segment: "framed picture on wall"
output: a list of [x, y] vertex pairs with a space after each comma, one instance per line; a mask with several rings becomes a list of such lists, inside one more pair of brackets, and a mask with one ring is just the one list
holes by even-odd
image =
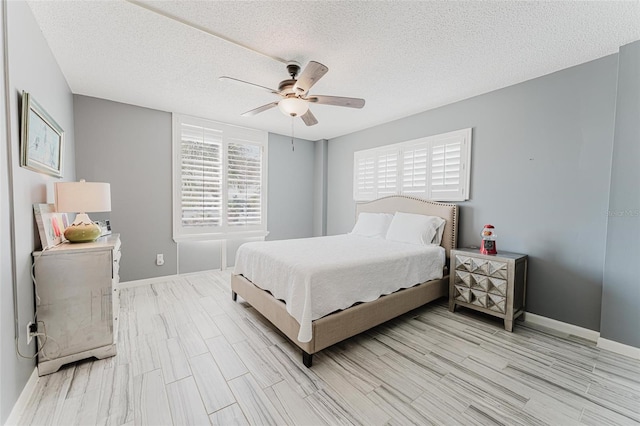
[[53, 119], [33, 98], [30, 94], [22, 91], [21, 153], [21, 166], [31, 170], [62, 178], [62, 166], [64, 143], [64, 131]]

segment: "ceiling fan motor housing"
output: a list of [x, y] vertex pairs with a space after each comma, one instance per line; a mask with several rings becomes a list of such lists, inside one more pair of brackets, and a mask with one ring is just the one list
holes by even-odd
[[294, 93], [294, 92], [293, 88], [297, 80], [293, 79], [286, 79], [288, 80], [284, 80], [279, 83], [278, 89], [281, 93], [281, 95], [285, 95], [289, 94]]
[[290, 74], [291, 78], [295, 80], [296, 77], [300, 71], [300, 66], [301, 65], [296, 62], [289, 62], [286, 67], [289, 74]]

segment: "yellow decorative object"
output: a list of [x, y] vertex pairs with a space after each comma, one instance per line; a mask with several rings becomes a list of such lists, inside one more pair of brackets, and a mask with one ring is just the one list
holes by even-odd
[[100, 227], [93, 223], [82, 223], [78, 224], [72, 224], [64, 231], [64, 235], [66, 239], [73, 243], [91, 242], [95, 240], [100, 236], [102, 231]]

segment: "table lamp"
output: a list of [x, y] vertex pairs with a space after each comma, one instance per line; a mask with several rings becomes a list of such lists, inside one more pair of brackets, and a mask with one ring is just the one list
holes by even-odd
[[107, 212], [111, 211], [110, 183], [87, 182], [83, 179], [78, 182], [61, 182], [55, 183], [55, 203], [57, 212], [78, 213], [73, 223], [67, 227], [64, 233], [65, 238], [72, 243], [90, 242], [96, 240], [102, 233], [101, 227], [92, 222], [86, 213], [91, 212]]

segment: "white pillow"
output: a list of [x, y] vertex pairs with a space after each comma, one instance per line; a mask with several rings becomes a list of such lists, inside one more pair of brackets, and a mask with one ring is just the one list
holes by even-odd
[[394, 241], [423, 245], [435, 244], [439, 244], [441, 239], [442, 231], [438, 231], [444, 229], [445, 220], [439, 217], [408, 213], [396, 212], [387, 231], [386, 239]]
[[395, 215], [382, 213], [371, 213], [362, 212], [359, 215], [356, 223], [351, 233], [352, 234], [367, 237], [384, 239], [387, 233], [387, 231], [394, 216]]

